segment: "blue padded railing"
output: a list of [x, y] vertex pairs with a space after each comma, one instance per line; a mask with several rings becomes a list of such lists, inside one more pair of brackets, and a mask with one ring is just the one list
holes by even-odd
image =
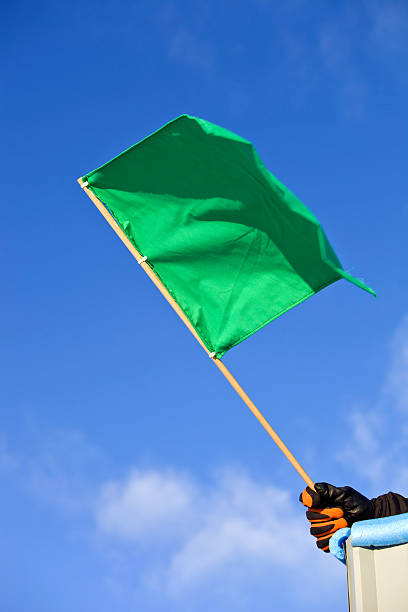
[[344, 528], [339, 530], [331, 537], [329, 545], [333, 555], [345, 564], [344, 543], [349, 536], [353, 546], [366, 547], [385, 547], [408, 543], [408, 513], [393, 516], [357, 522], [350, 528]]

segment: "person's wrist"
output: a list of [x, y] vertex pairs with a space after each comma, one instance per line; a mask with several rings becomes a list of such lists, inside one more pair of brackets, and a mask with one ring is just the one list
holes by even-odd
[[368, 520], [374, 518], [374, 504], [372, 500], [367, 500], [363, 509], [359, 508], [355, 510], [351, 509], [349, 510], [345, 510], [344, 514], [347, 521], [350, 527], [356, 522], [364, 520]]

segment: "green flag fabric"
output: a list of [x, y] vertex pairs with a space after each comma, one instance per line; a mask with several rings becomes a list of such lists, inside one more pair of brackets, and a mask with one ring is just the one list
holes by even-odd
[[344, 271], [316, 218], [297, 198], [264, 167], [252, 144], [233, 133], [202, 119], [182, 115], [97, 169], [83, 176], [89, 188], [108, 209], [131, 242], [143, 256], [184, 312], [209, 350], [219, 358], [227, 351], [276, 318], [330, 284], [343, 278], [372, 293], [371, 289]]

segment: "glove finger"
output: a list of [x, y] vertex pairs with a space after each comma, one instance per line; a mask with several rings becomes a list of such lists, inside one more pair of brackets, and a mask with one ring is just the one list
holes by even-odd
[[347, 521], [343, 518], [329, 522], [325, 522], [321, 523], [313, 524], [310, 530], [311, 535], [317, 537], [332, 535], [334, 533], [339, 529], [347, 527]]
[[336, 507], [332, 508], [313, 508], [313, 510], [307, 510], [306, 515], [307, 519], [312, 522], [317, 521], [328, 520], [342, 518], [344, 515], [343, 509]]
[[319, 539], [316, 542], [317, 547], [324, 552], [328, 553], [329, 551], [330, 553], [329, 545], [330, 537], [327, 537]]
[[350, 487], [337, 487], [329, 483], [324, 482], [314, 483], [314, 487], [317, 494], [322, 502], [320, 506], [340, 506], [344, 507], [344, 503], [349, 499], [350, 495], [357, 494], [358, 496], [362, 495]]
[[319, 482], [314, 485], [316, 493], [321, 497], [321, 499], [326, 501], [329, 506], [331, 499], [335, 497], [337, 493], [340, 493], [340, 489], [328, 483], [324, 482]]
[[308, 486], [301, 493], [299, 497], [299, 500], [304, 506], [309, 507], [318, 506], [319, 504], [319, 495], [312, 489]]

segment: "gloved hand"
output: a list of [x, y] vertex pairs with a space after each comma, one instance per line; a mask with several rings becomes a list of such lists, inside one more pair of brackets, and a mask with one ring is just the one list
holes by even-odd
[[327, 483], [315, 483], [315, 491], [308, 487], [302, 492], [299, 499], [305, 506], [312, 509], [307, 511], [306, 515], [311, 524], [310, 533], [317, 538], [317, 546], [325, 552], [329, 552], [329, 542], [330, 538], [338, 529], [352, 525], [356, 521], [372, 518], [374, 514], [374, 507], [373, 502], [349, 486], [343, 487], [336, 487]]

